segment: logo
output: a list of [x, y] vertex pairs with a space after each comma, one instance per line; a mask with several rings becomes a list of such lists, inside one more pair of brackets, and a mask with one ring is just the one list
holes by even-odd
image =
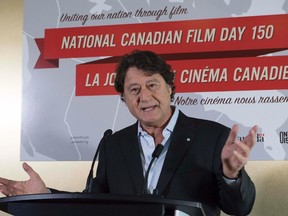
[[264, 137], [265, 137], [264, 133], [257, 133], [256, 136], [256, 142], [264, 142]]
[[[256, 142], [261, 143], [265, 142], [265, 138], [264, 140], [265, 137], [265, 134], [263, 133], [257, 133], [256, 136]], [[241, 136], [237, 136], [237, 138], [235, 138], [239, 141], [243, 141], [245, 137]]]
[[244, 139], [244, 137], [238, 136], [237, 136], [236, 140], [241, 141], [245, 140]]
[[288, 144], [288, 131], [281, 131], [279, 134], [279, 140], [281, 144]]

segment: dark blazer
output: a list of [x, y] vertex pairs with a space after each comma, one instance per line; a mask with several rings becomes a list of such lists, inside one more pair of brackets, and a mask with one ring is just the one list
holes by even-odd
[[[223, 178], [221, 160], [221, 152], [230, 131], [230, 129], [220, 124], [210, 121], [187, 117], [180, 111], [178, 119], [173, 132], [170, 144], [157, 186], [158, 192], [165, 197], [169, 198], [202, 202], [204, 205], [207, 215], [220, 215], [220, 209], [228, 214], [237, 215], [247, 215], [251, 211], [255, 198], [255, 188], [253, 183], [245, 171], [241, 169], [240, 182], [236, 182], [231, 185], [227, 185]], [[123, 194], [137, 194], [142, 191], [144, 179], [140, 155], [140, 148], [137, 136], [137, 123], [115, 133], [106, 140], [101, 149], [96, 178], [94, 178], [92, 192], [102, 193]]]

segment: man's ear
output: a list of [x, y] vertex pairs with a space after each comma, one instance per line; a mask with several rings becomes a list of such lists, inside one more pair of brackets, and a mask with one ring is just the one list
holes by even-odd
[[172, 93], [172, 87], [168, 84], [167, 84], [169, 91], [170, 97]]
[[122, 102], [125, 102], [125, 99], [122, 93], [120, 97]]

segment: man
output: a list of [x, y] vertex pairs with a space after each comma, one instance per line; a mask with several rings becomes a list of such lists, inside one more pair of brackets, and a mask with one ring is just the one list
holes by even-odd
[[[153, 165], [148, 180], [148, 191], [170, 198], [202, 202], [206, 209], [207, 215], [220, 215], [220, 209], [228, 214], [237, 215], [248, 215], [252, 208], [255, 198], [255, 186], [245, 171], [244, 166], [247, 162], [251, 150], [254, 145], [257, 126], [252, 128], [242, 142], [236, 140], [238, 126], [234, 125], [231, 130], [224, 126], [211, 121], [187, 117], [177, 108], [170, 105], [175, 93], [174, 74], [171, 69], [161, 57], [150, 51], [135, 51], [124, 56], [116, 69], [115, 89], [120, 93], [122, 99], [126, 104], [132, 115], [137, 119], [136, 123], [115, 133], [104, 142], [101, 148], [96, 177], [93, 181], [92, 192], [97, 193], [128, 194], [138, 194], [143, 192], [144, 178], [146, 172], [156, 145], [161, 144], [165, 147]], [[29, 181], [19, 182], [0, 178], [0, 189], [2, 193], [8, 196], [20, 194], [35, 193], [45, 193], [50, 192], [39, 176], [28, 164], [24, 163], [23, 167], [30, 177]]]

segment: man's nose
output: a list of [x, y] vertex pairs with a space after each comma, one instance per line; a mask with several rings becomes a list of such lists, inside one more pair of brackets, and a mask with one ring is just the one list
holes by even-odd
[[151, 91], [150, 90], [146, 88], [142, 88], [139, 95], [141, 101], [145, 101], [151, 98]]

